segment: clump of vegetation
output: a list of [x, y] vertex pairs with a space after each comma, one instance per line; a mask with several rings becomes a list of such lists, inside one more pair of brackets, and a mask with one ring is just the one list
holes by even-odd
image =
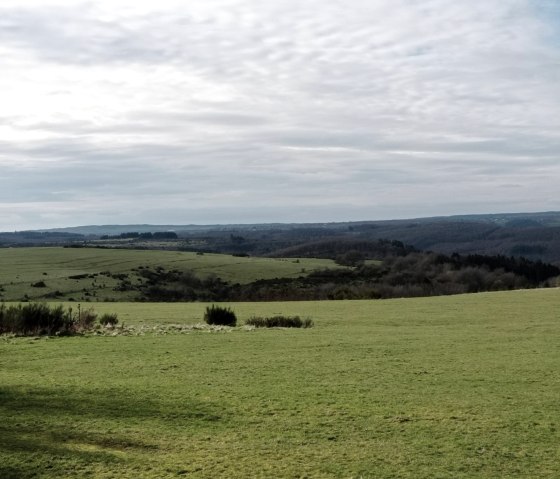
[[266, 327], [303, 328], [309, 328], [313, 326], [313, 321], [309, 318], [302, 319], [298, 316], [290, 316], [277, 315], [270, 317], [252, 317], [247, 320], [245, 324], [256, 327]]
[[4, 304], [0, 305], [0, 333], [11, 333], [25, 335], [44, 335], [69, 333], [72, 329], [74, 322], [71, 311], [65, 311], [63, 306], [51, 307], [46, 304], [38, 303], [29, 303], [29, 304], [6, 307]]
[[[92, 329], [96, 321], [97, 317], [97, 313], [91, 308], [84, 310], [78, 309], [78, 314], [74, 320], [73, 329], [77, 332], [84, 332]], [[70, 312], [72, 311], [70, 308]]]
[[113, 313], [107, 313], [102, 315], [99, 319], [99, 323], [103, 326], [114, 326], [118, 324], [118, 318], [117, 314]]
[[84, 273], [86, 274], [81, 274], [71, 275], [67, 278], [72, 279], [77, 279], [75, 280], [83, 279], [87, 278], [89, 276], [88, 273]]
[[[12, 334], [24, 336], [57, 335], [68, 335], [85, 333], [93, 330], [97, 324], [97, 313], [91, 308], [82, 311], [79, 306], [76, 313], [72, 308], [65, 309], [62, 305], [51, 306], [46, 303], [32, 303], [6, 306], [3, 302], [0, 306], [0, 334]], [[98, 322], [103, 326], [116, 325], [118, 321], [116, 314], [104, 314]]]
[[46, 283], [43, 281], [37, 281], [39, 282], [32, 283], [31, 286], [35, 288], [44, 288], [46, 287]]
[[212, 325], [235, 326], [237, 321], [235, 313], [229, 308], [227, 308], [213, 305], [206, 308], [204, 316], [204, 320], [207, 324]]

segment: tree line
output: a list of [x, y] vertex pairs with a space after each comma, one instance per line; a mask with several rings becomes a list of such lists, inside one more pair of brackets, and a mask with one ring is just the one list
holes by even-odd
[[178, 237], [177, 233], [173, 232], [126, 232], [115, 235], [103, 235], [99, 238], [102, 240], [121, 239], [177, 239]]
[[431, 296], [556, 286], [560, 273], [559, 267], [538, 261], [503, 256], [463, 255], [454, 254], [450, 256], [439, 254], [414, 251], [401, 255], [389, 255], [378, 264], [360, 263], [353, 267], [339, 267], [320, 270], [295, 278], [262, 279], [246, 284], [232, 283], [215, 276], [202, 278], [189, 271], [183, 272], [177, 270], [169, 271], [161, 267], [141, 270], [140, 274], [143, 280], [139, 285], [126, 285], [128, 289], [133, 288], [138, 291], [138, 299], [146, 301], [264, 301], [346, 299], [379, 299], [401, 297]]

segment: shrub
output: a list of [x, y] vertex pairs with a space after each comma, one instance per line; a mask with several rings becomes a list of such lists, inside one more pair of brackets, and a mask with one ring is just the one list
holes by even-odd
[[114, 326], [118, 324], [118, 319], [117, 314], [113, 313], [104, 313], [99, 319], [99, 323], [104, 326]]
[[42, 303], [31, 303], [25, 305], [11, 306], [7, 307], [3, 304], [0, 308], [0, 333], [11, 333], [27, 335], [38, 335], [60, 333], [68, 333], [73, 325], [73, 320], [70, 312], [65, 312], [62, 306], [52, 308], [46, 304]]
[[79, 310], [76, 320], [73, 326], [76, 331], [86, 331], [92, 329], [93, 326], [97, 318], [97, 313], [91, 308], [84, 310]]
[[310, 318], [306, 318], [303, 320], [298, 316], [287, 316], [278, 315], [270, 317], [253, 317], [247, 320], [245, 324], [256, 327], [277, 327], [308, 328], [313, 326], [313, 322]]
[[235, 314], [230, 308], [226, 308], [218, 306], [212, 305], [211, 307], [207, 307], [204, 316], [204, 321], [208, 324], [212, 325], [216, 325], [235, 326], [237, 319]]
[[[74, 313], [72, 308], [64, 309], [61, 305], [52, 307], [45, 303], [31, 303], [7, 306], [1, 302], [0, 307], [0, 334], [10, 333], [18, 335], [67, 335], [86, 332], [93, 329], [97, 315], [91, 308], [83, 311], [78, 308], [78, 312]], [[105, 314], [104, 317], [108, 324], [114, 324], [118, 322], [116, 314]]]
[[80, 280], [78, 279], [84, 279], [88, 277], [88, 276], [87, 272], [86, 274], [82, 274], [72, 275], [67, 278], [72, 279]]
[[314, 323], [312, 319], [310, 318], [306, 318], [303, 320], [303, 324], [302, 327], [305, 328], [310, 328], [314, 326]]

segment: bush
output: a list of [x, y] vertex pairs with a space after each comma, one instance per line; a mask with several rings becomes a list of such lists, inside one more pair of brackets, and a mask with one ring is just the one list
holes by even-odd
[[69, 333], [73, 326], [73, 320], [71, 312], [65, 312], [62, 306], [52, 308], [46, 304], [40, 303], [31, 303], [24, 305], [12, 306], [6, 307], [3, 303], [0, 307], [0, 333], [12, 333], [26, 335], [48, 335], [58, 333]]
[[76, 320], [73, 326], [76, 331], [86, 331], [92, 329], [93, 326], [97, 318], [97, 313], [91, 308], [84, 310], [79, 310]]
[[207, 307], [204, 316], [204, 321], [210, 325], [214, 325], [235, 326], [237, 321], [236, 315], [230, 308], [226, 308], [213, 305], [211, 307]]
[[117, 314], [113, 313], [107, 313], [102, 315], [99, 319], [99, 323], [104, 326], [114, 326], [118, 324], [118, 319]]
[[253, 317], [247, 320], [245, 324], [256, 327], [277, 327], [308, 328], [313, 326], [313, 322], [309, 317], [303, 320], [298, 316], [287, 316], [277, 315], [270, 317]]
[[[51, 335], [66, 335], [77, 334], [89, 331], [94, 328], [97, 316], [93, 309], [82, 310], [78, 308], [77, 314], [73, 312], [72, 308], [64, 309], [61, 305], [52, 307], [46, 303], [31, 303], [7, 306], [3, 302], [0, 306], [0, 334], [8, 333], [26, 336]], [[98, 322], [107, 324], [117, 324], [118, 320], [116, 314], [105, 314]]]

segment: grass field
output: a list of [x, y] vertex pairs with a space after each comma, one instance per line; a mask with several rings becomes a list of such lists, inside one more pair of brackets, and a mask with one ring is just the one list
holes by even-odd
[[[114, 291], [120, 280], [108, 275], [98, 275], [103, 272], [128, 274], [133, 285], [139, 281], [139, 276], [134, 269], [140, 267], [154, 268], [160, 266], [168, 270], [191, 271], [202, 277], [214, 274], [228, 281], [246, 283], [259, 279], [266, 279], [280, 277], [296, 277], [320, 268], [334, 265], [334, 261], [319, 259], [283, 259], [242, 257], [214, 254], [199, 255], [195, 253], [171, 251], [84, 248], [0, 248], [0, 294], [0, 298], [9, 301], [22, 300], [26, 294], [30, 299], [38, 299], [59, 290], [61, 299], [73, 298], [80, 301], [133, 300], [139, 293], [132, 291]], [[38, 282], [44, 282], [46, 287], [31, 287]], [[82, 278], [70, 278], [78, 275], [88, 275]]]
[[[192, 332], [187, 334], [41, 339], [0, 337], [0, 478], [247, 478], [560, 478], [560, 290], [552, 289], [403, 300], [232, 304], [241, 320], [252, 315], [293, 314], [312, 317], [316, 327], [305, 330], [234, 330], [230, 332]], [[202, 319], [204, 304], [134, 304], [96, 303], [96, 310], [118, 312], [123, 322], [131, 324], [197, 323]]]

